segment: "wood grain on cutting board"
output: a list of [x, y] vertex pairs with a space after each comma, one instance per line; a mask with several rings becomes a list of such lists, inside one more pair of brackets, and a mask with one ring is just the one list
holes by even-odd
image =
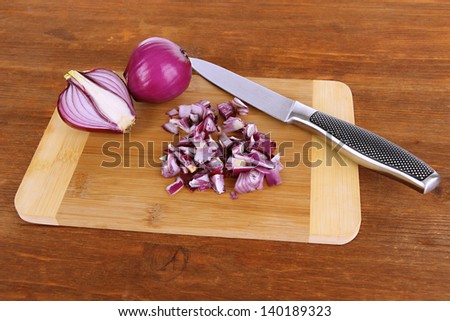
[[[357, 165], [345, 158], [345, 167], [328, 155], [323, 141], [296, 127], [282, 123], [253, 108], [243, 120], [256, 123], [260, 131], [271, 134], [280, 149], [284, 149], [282, 161], [286, 168], [281, 173], [283, 184], [249, 194], [239, 195], [239, 200], [232, 200], [228, 194], [217, 195], [213, 191], [191, 192], [186, 189], [171, 197], [164, 188], [174, 180], [160, 176], [159, 159], [165, 146], [173, 141], [173, 137], [161, 129], [161, 124], [167, 121], [166, 111], [180, 104], [192, 103], [202, 99], [210, 100], [213, 105], [229, 100], [231, 96], [195, 75], [190, 86], [184, 94], [173, 101], [160, 105], [136, 104], [138, 120], [131, 134], [87, 133], [69, 127], [54, 113], [18, 190], [15, 201], [18, 213], [25, 220], [33, 223], [163, 233], [336, 244], [343, 244], [352, 240], [358, 233], [361, 219]], [[255, 78], [254, 80], [278, 92], [353, 123], [353, 106], [351, 93], [348, 87], [341, 82]], [[321, 165], [312, 167], [306, 164], [321, 160]], [[232, 190], [233, 181], [226, 181], [227, 191]], [[333, 159], [328, 165], [327, 159]]]

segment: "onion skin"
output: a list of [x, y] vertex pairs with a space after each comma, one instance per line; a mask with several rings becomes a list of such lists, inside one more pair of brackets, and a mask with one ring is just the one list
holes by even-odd
[[138, 45], [132, 53], [124, 74], [130, 93], [135, 100], [140, 102], [161, 103], [171, 100], [183, 93], [189, 85], [192, 75], [192, 69], [190, 60], [184, 50], [174, 43], [166, 39], [157, 37], [153, 37], [145, 40]]

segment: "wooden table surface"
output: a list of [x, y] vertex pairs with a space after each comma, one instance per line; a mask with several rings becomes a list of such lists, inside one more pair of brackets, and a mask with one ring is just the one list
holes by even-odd
[[[450, 5], [434, 1], [236, 1], [230, 2], [200, 1], [111, 1], [105, 5], [92, 1], [6, 1], [2, 0], [0, 6], [0, 122], [2, 129], [0, 136], [0, 299], [17, 300], [387, 300], [450, 300], [450, 170], [448, 165], [450, 110]], [[296, 243], [137, 233], [103, 230], [32, 225], [20, 220], [12, 200], [55, 107], [58, 95], [65, 86], [63, 75], [68, 70], [102, 67], [123, 71], [133, 47], [149, 36], [165, 37], [184, 47], [190, 55], [213, 61], [247, 76], [285, 78], [338, 80], [347, 83], [353, 91], [356, 123], [392, 140], [425, 160], [443, 176], [440, 188], [425, 196], [374, 172], [360, 168], [362, 224], [357, 238], [345, 246], [312, 245]]]

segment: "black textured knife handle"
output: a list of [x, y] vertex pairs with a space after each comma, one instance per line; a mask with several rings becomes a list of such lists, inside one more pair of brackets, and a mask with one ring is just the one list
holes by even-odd
[[[311, 115], [309, 121], [319, 127], [338, 140], [345, 148], [357, 162], [370, 168], [381, 171], [401, 179], [413, 184], [415, 188], [425, 193], [437, 186], [439, 182], [439, 175], [427, 164], [412, 154], [393, 143], [369, 131], [327, 114], [318, 111]], [[430, 181], [432, 177], [433, 182], [427, 182], [427, 177]], [[428, 184], [434, 186], [426, 186]]]

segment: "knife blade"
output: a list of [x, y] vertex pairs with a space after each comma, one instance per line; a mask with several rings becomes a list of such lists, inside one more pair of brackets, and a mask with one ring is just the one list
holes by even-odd
[[252, 106], [281, 121], [299, 126], [325, 139], [327, 143], [333, 146], [339, 145], [339, 152], [363, 166], [391, 177], [425, 194], [436, 188], [440, 181], [440, 175], [430, 166], [412, 154], [390, 141], [367, 130], [325, 113], [275, 92], [248, 79], [210, 62], [196, 58], [190, 58], [193, 69], [208, 81]]

